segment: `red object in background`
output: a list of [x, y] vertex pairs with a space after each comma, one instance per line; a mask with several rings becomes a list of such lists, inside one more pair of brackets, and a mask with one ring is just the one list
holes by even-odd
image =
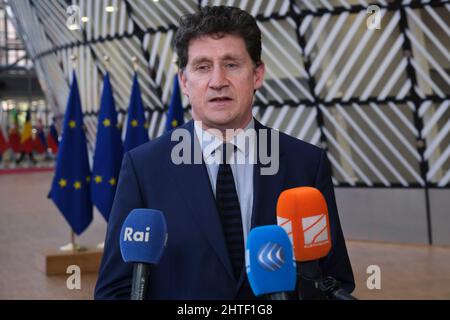
[[3, 132], [3, 130], [0, 126], [0, 155], [2, 155], [9, 147], [8, 141], [5, 138]]
[[27, 153], [31, 153], [33, 151], [33, 147], [34, 147], [32, 138], [30, 137], [21, 144], [21, 151]]
[[56, 128], [54, 124], [53, 123], [50, 127], [50, 129], [47, 135], [47, 142], [48, 148], [50, 148], [54, 156], [55, 155], [56, 155], [58, 151], [58, 144], [59, 146], [58, 138], [58, 134]]
[[36, 127], [36, 132], [33, 136], [33, 150], [39, 154], [44, 154], [47, 150], [47, 144], [44, 131], [43, 125], [41, 120], [38, 120], [38, 123]]
[[39, 154], [45, 153], [46, 149], [46, 148], [43, 144], [40, 138], [39, 137], [35, 137], [32, 139], [33, 149], [34, 151]]
[[21, 136], [18, 131], [17, 128], [14, 127], [10, 129], [9, 136], [9, 144], [12, 149], [14, 152], [15, 153], [20, 153], [22, 150], [20, 140], [21, 140]]

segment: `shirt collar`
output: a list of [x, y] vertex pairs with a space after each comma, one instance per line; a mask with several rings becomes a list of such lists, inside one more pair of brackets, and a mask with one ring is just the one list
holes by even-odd
[[[202, 128], [199, 122], [195, 121], [194, 122], [195, 133], [198, 139], [199, 140], [203, 155], [205, 159], [209, 158], [213, 153], [216, 150], [221, 147], [224, 142], [221, 137], [218, 137], [210, 133]], [[245, 147], [246, 139], [240, 139], [239, 137], [243, 136], [248, 129], [254, 129], [255, 125], [254, 119], [252, 116], [251, 120], [246, 127], [233, 138], [229, 143], [231, 143], [237, 147], [238, 152], [242, 152], [248, 157], [250, 146]]]

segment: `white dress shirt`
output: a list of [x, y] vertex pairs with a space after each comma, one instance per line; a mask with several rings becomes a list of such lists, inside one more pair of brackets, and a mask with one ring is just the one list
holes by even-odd
[[[244, 132], [241, 132], [228, 142], [236, 146], [235, 161], [231, 161], [230, 165], [234, 178], [237, 193], [240, 205], [243, 227], [244, 245], [246, 242], [247, 236], [250, 230], [253, 204], [253, 162], [250, 158], [252, 155], [249, 148], [255, 148], [255, 141], [246, 139], [247, 143], [242, 139]], [[195, 133], [200, 144], [211, 185], [214, 195], [216, 194], [216, 188], [217, 176], [220, 163], [218, 160], [222, 157], [215, 157], [215, 150], [220, 149], [219, 156], [224, 142], [221, 138], [211, 134], [202, 128], [198, 122], [194, 122]], [[248, 125], [242, 130], [254, 129], [254, 119], [252, 118]]]

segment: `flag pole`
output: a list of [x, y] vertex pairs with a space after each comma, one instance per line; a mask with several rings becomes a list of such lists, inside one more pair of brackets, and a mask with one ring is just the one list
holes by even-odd
[[[105, 55], [104, 54], [103, 58], [105, 62], [105, 67], [107, 73], [109, 70], [109, 64], [110, 60], [109, 56]], [[104, 248], [105, 243], [104, 241], [100, 243], [95, 246], [99, 249], [103, 250]]]
[[109, 61], [110, 61], [110, 57], [106, 55], [104, 55], [103, 58], [105, 62], [105, 67], [106, 71], [108, 71]]
[[[121, 117], [120, 117], [120, 113], [119, 116], [117, 120], [117, 125], [118, 129], [122, 132], [123, 123], [125, 118], [125, 116]], [[136, 67], [135, 69], [134, 65], [133, 63], [133, 68], [136, 73]], [[134, 62], [133, 58], [134, 59], [135, 58], [133, 55], [132, 59], [133, 61]], [[119, 120], [120, 119], [120, 122]]]
[[77, 56], [75, 53], [70, 56], [70, 58], [72, 63], [72, 67], [75, 71], [76, 66]]
[[88, 249], [75, 243], [75, 232], [71, 228], [70, 241], [69, 243], [65, 245], [60, 247], [59, 250], [65, 252], [80, 252], [85, 251]]
[[132, 59], [133, 68], [135, 72], [137, 72], [138, 64], [138, 60], [136, 56], [133, 56]]
[[173, 57], [172, 62], [175, 66], [175, 73], [178, 74], [179, 70], [178, 65], [177, 61], [178, 63], [178, 58], [176, 54], [176, 52]]

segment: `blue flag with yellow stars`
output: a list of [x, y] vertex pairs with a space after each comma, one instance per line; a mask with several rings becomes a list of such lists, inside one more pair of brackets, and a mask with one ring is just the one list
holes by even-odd
[[166, 123], [166, 131], [169, 131], [183, 124], [184, 122], [184, 111], [182, 105], [179, 84], [178, 79], [178, 75], [175, 75], [173, 87], [172, 94], [169, 106]]
[[75, 233], [79, 235], [88, 227], [92, 220], [92, 204], [90, 198], [90, 173], [85, 134], [83, 124], [83, 117], [76, 76], [74, 71], [64, 119], [62, 136], [57, 157], [55, 173], [52, 184], [49, 196], [63, 215]]
[[124, 152], [128, 151], [144, 143], [149, 141], [148, 135], [148, 131], [145, 120], [145, 115], [144, 110], [137, 74], [134, 75], [132, 90], [129, 105], [125, 139], [124, 144]]
[[93, 166], [91, 184], [91, 198], [93, 203], [98, 209], [107, 222], [111, 210], [114, 197], [123, 154], [123, 149], [120, 130], [117, 120], [117, 115], [112, 90], [108, 73], [104, 77], [103, 90], [101, 99], [97, 130], [96, 145], [93, 161]]

